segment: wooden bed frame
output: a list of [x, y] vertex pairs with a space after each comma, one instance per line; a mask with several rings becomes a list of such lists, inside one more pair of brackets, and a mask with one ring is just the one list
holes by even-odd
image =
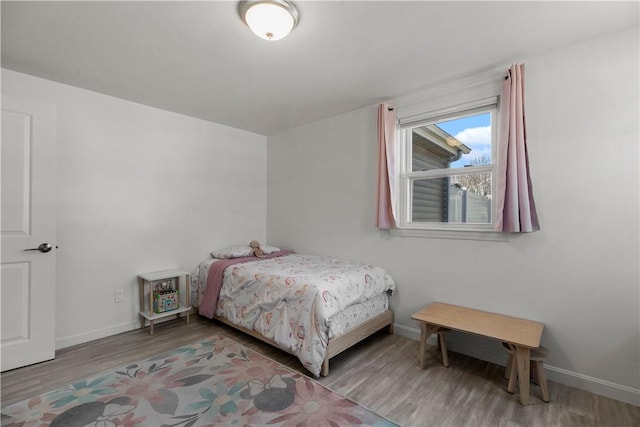
[[[390, 309], [376, 316], [375, 316], [359, 325], [334, 338], [329, 341], [325, 358], [322, 363], [321, 376], [327, 376], [329, 373], [329, 360], [335, 356], [361, 341], [376, 332], [386, 327], [389, 333], [393, 334], [393, 313]], [[234, 324], [224, 317], [214, 316], [215, 319], [232, 327], [285, 351], [287, 350], [281, 347], [272, 340], [263, 336], [257, 332], [238, 325]]]

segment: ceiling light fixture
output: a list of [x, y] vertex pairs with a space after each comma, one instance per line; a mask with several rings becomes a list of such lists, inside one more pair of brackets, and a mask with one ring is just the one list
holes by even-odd
[[258, 36], [266, 40], [278, 40], [284, 38], [292, 29], [296, 27], [299, 21], [299, 14], [297, 9], [292, 2], [285, 0], [259, 0], [257, 1], [241, 1], [239, 5], [239, 11], [242, 19], [251, 29]]

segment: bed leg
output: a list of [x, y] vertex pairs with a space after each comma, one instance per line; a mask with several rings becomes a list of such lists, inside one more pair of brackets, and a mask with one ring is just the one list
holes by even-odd
[[390, 323], [387, 327], [387, 330], [388, 334], [394, 334], [394, 323]]
[[321, 368], [321, 372], [320, 375], [323, 376], [327, 376], [329, 373], [329, 358], [325, 358], [323, 361]]

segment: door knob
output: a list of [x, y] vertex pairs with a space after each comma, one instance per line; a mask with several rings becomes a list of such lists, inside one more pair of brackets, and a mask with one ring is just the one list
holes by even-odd
[[47, 253], [51, 251], [52, 249], [52, 245], [48, 243], [41, 243], [37, 248], [25, 249], [23, 250], [26, 251], [39, 251], [43, 253]]

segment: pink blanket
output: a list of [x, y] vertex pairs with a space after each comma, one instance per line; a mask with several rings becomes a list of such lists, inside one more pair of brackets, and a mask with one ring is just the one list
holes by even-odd
[[227, 267], [235, 264], [258, 261], [265, 259], [273, 258], [286, 255], [293, 252], [285, 249], [259, 258], [254, 256], [228, 259], [223, 259], [213, 263], [210, 267], [207, 279], [207, 286], [199, 307], [199, 314], [212, 319], [215, 314], [218, 300], [223, 281], [224, 272]]

